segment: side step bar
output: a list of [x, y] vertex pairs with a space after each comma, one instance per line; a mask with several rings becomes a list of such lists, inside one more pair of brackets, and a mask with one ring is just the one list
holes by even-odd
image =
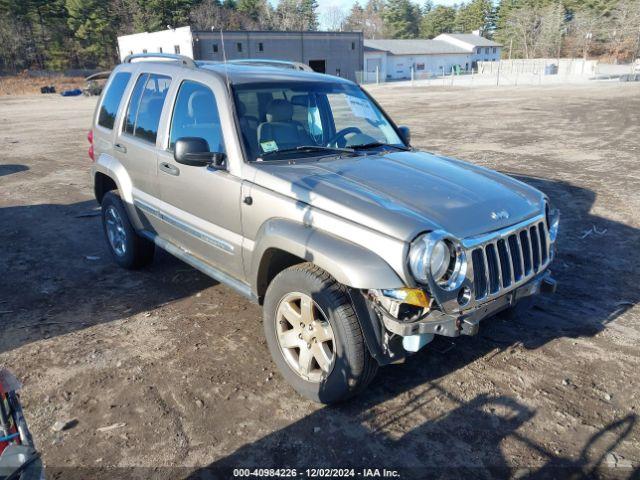
[[258, 303], [258, 299], [251, 289], [249, 285], [236, 279], [204, 262], [183, 249], [151, 232], [144, 231], [140, 232], [159, 247], [203, 273], [217, 281], [228, 286], [248, 298], [254, 303]]

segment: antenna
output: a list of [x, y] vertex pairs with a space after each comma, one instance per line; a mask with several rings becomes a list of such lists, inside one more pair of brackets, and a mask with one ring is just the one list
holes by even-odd
[[230, 83], [228, 73], [228, 69], [226, 53], [225, 45], [224, 40], [224, 36], [223, 31], [221, 26], [220, 31], [221, 44], [222, 48], [223, 59], [225, 70], [225, 74], [227, 86], [228, 91], [231, 92]]

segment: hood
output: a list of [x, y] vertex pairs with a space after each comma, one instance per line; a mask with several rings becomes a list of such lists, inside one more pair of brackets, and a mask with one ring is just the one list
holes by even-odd
[[540, 191], [508, 176], [464, 162], [423, 152], [397, 152], [383, 155], [373, 155], [295, 164], [253, 164], [259, 169], [254, 178], [256, 184], [402, 240], [409, 241], [422, 231], [441, 229], [461, 239], [508, 227], [542, 212], [544, 196]]

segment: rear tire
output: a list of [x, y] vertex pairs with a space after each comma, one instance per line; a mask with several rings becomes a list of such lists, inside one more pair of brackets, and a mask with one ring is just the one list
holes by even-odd
[[102, 203], [102, 220], [105, 237], [110, 253], [117, 264], [126, 269], [139, 269], [149, 264], [154, 260], [155, 244], [149, 240], [137, 234], [131, 223], [121, 198], [115, 191], [109, 191], [104, 196]]
[[[264, 305], [264, 325], [267, 342], [273, 359], [282, 375], [299, 394], [313, 401], [328, 404], [336, 403], [352, 397], [366, 388], [375, 377], [378, 365], [368, 351], [359, 322], [345, 286], [339, 283], [322, 269], [310, 263], [291, 266], [277, 275], [267, 289]], [[303, 318], [303, 301], [311, 301], [312, 322], [306, 322]], [[307, 347], [314, 357], [310, 364], [316, 369], [301, 368]], [[322, 343], [327, 360], [323, 356], [321, 361], [316, 360], [318, 338]], [[289, 319], [299, 314], [301, 322], [299, 331]], [[282, 339], [288, 336], [294, 343]], [[329, 365], [325, 370], [320, 364]], [[296, 301], [300, 307], [296, 310]]]

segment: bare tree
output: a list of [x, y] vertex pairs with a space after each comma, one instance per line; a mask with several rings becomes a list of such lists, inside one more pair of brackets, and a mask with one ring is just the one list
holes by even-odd
[[568, 27], [568, 34], [574, 48], [572, 53], [577, 56], [578, 55], [582, 56], [586, 61], [596, 41], [601, 39], [606, 30], [606, 21], [602, 13], [596, 13], [593, 9], [584, 8], [576, 12]]
[[343, 8], [337, 5], [332, 5], [327, 8], [323, 14], [323, 23], [326, 29], [330, 31], [343, 31], [346, 22], [347, 16]]
[[384, 38], [385, 34], [384, 23], [382, 16], [382, 12], [384, 8], [384, 4], [383, 0], [368, 0], [367, 4], [363, 7], [357, 2], [353, 5], [345, 21], [345, 30], [362, 31], [365, 38], [369, 39]]
[[506, 21], [505, 30], [506, 37], [513, 39], [513, 56], [521, 56], [528, 59], [535, 56], [535, 49], [541, 26], [541, 21], [538, 9], [523, 7], [512, 10], [509, 15]]
[[638, 44], [640, 41], [640, 0], [620, 0], [616, 6], [612, 11], [606, 37], [609, 52], [616, 64], [623, 57], [629, 57], [637, 54]]

